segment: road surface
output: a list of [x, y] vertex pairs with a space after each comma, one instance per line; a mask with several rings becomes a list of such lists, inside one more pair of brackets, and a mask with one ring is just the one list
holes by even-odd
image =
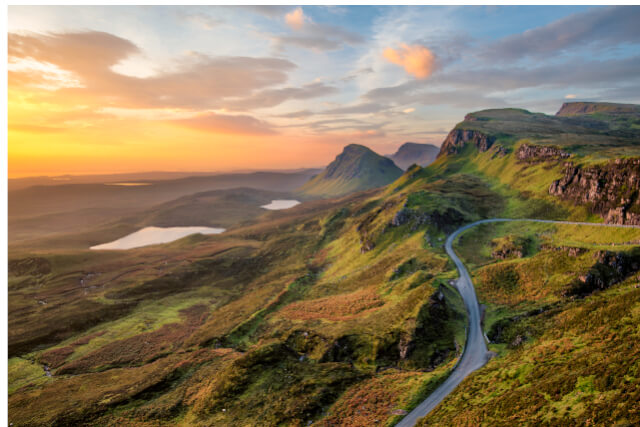
[[446, 252], [456, 265], [459, 275], [456, 286], [464, 301], [468, 316], [469, 324], [467, 330], [467, 339], [462, 357], [451, 373], [449, 377], [419, 405], [399, 422], [396, 427], [413, 427], [419, 419], [425, 416], [430, 412], [470, 374], [485, 365], [490, 358], [482, 330], [480, 312], [473, 284], [467, 270], [452, 248], [453, 241], [463, 232], [475, 226], [486, 223], [519, 221], [560, 224], [628, 228], [640, 228], [636, 225], [623, 225], [596, 223], [546, 220], [538, 219], [516, 219], [494, 218], [474, 222], [458, 229], [447, 238], [445, 245]]

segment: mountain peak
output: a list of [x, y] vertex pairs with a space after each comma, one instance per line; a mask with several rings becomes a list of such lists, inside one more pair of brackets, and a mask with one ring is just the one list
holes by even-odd
[[398, 178], [402, 173], [401, 169], [397, 167], [391, 159], [381, 156], [366, 146], [355, 144], [349, 144], [343, 148], [342, 152], [328, 165], [324, 171], [305, 184], [300, 190], [303, 194], [318, 196], [338, 196], [353, 192], [374, 188], [386, 185]]
[[396, 153], [386, 156], [393, 160], [396, 165], [405, 170], [413, 164], [417, 164], [421, 166], [426, 166], [432, 163], [438, 155], [440, 148], [430, 144], [424, 144], [412, 142], [406, 142], [398, 148]]

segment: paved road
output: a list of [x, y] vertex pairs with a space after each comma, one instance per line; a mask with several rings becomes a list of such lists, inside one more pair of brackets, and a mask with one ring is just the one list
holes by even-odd
[[487, 223], [520, 221], [609, 227], [628, 228], [640, 228], [640, 226], [579, 222], [532, 219], [517, 219], [496, 218], [478, 221], [461, 227], [448, 237], [445, 244], [445, 250], [454, 262], [459, 272], [459, 278], [456, 283], [456, 287], [463, 299], [469, 316], [469, 325], [467, 331], [467, 339], [462, 357], [448, 378], [418, 406], [398, 423], [395, 427], [413, 427], [420, 418], [424, 417], [430, 412], [470, 374], [485, 365], [489, 359], [489, 354], [482, 331], [480, 320], [480, 311], [472, 281], [467, 270], [452, 248], [452, 243], [461, 233], [477, 225]]

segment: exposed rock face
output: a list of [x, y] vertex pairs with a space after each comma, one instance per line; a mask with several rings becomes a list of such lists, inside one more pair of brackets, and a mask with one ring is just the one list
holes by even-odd
[[529, 239], [513, 236], [510, 235], [500, 239], [495, 239], [491, 242], [494, 249], [491, 256], [495, 259], [505, 260], [506, 259], [521, 258], [527, 255], [527, 247], [530, 243]]
[[577, 257], [581, 255], [586, 252], [586, 249], [578, 247], [564, 246], [542, 245], [541, 248], [543, 250], [547, 250], [559, 252], [563, 252], [567, 253], [571, 257]]
[[554, 160], [565, 159], [571, 156], [569, 153], [563, 151], [557, 147], [526, 144], [522, 144], [516, 152], [516, 156], [519, 161], [533, 162]]
[[564, 175], [561, 179], [554, 181], [549, 188], [549, 194], [561, 197], [562, 199], [571, 201], [575, 204], [588, 204], [590, 211], [602, 216], [607, 223], [640, 225], [640, 158], [630, 158], [628, 159], [620, 159], [604, 164], [583, 168], [569, 163], [565, 164]]
[[495, 138], [478, 131], [458, 129], [453, 129], [448, 135], [441, 147], [438, 157], [447, 154], [455, 154], [461, 151], [464, 146], [468, 143], [473, 143], [478, 149], [481, 152], [487, 151], [495, 142]]
[[597, 290], [605, 289], [624, 280], [628, 277], [640, 271], [640, 248], [636, 248], [629, 252], [622, 252], [600, 251], [596, 254], [597, 261], [590, 269], [587, 273], [582, 275], [577, 279], [570, 283], [563, 293], [563, 296], [585, 296]]

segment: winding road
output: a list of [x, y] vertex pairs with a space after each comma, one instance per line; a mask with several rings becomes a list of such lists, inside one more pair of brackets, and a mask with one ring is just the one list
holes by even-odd
[[456, 287], [464, 301], [468, 313], [469, 323], [467, 330], [467, 339], [462, 356], [448, 378], [421, 403], [398, 423], [396, 427], [413, 427], [419, 419], [425, 416], [430, 412], [470, 374], [485, 365], [491, 357], [486, 345], [481, 325], [481, 315], [474, 287], [468, 272], [464, 265], [455, 253], [452, 247], [454, 240], [463, 232], [478, 225], [487, 223], [520, 221], [545, 223], [625, 228], [640, 228], [640, 225], [622, 225], [598, 223], [547, 220], [539, 219], [518, 219], [495, 218], [477, 221], [466, 225], [458, 229], [448, 237], [445, 243], [445, 250], [456, 266], [459, 274]]

